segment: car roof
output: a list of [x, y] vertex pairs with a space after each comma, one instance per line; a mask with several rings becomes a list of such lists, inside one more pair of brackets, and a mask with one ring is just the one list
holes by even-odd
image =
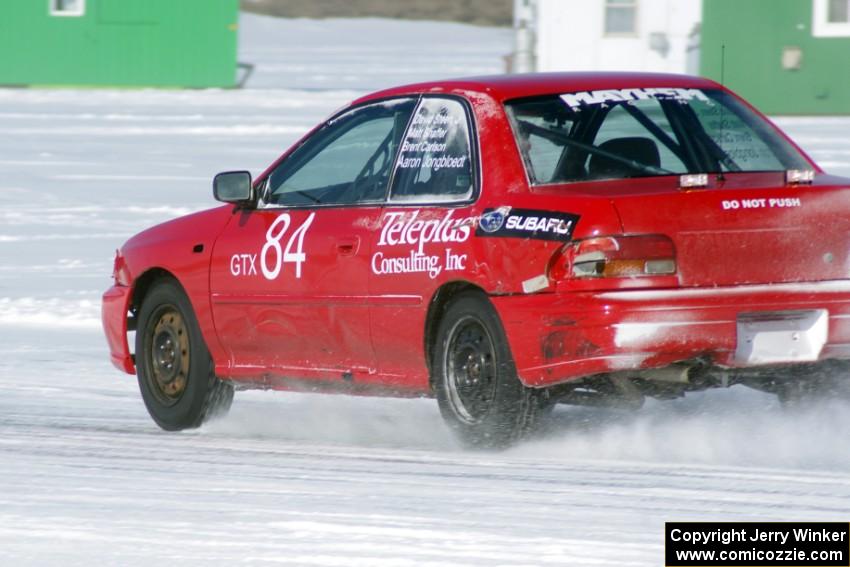
[[615, 72], [565, 72], [561, 73], [539, 73], [481, 76], [424, 82], [395, 87], [379, 91], [360, 98], [355, 103], [395, 96], [426, 93], [476, 92], [488, 95], [500, 101], [539, 95], [611, 89], [654, 88], [720, 88], [719, 84], [709, 79], [687, 75], [652, 73]]

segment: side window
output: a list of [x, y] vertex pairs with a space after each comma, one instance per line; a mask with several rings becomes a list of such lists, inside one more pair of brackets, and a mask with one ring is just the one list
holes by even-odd
[[267, 200], [270, 204], [293, 206], [354, 204], [380, 201], [384, 199], [394, 159], [415, 103], [414, 99], [402, 99], [372, 104], [354, 109], [335, 118], [291, 154], [270, 176]]
[[473, 170], [468, 116], [463, 104], [459, 100], [427, 97], [422, 99], [414, 115], [404, 140], [396, 163], [397, 167], [390, 198], [395, 202], [449, 202], [469, 199], [473, 192]]

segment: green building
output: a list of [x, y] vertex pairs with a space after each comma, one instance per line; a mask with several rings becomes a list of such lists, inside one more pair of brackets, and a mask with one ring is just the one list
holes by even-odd
[[719, 82], [725, 58], [725, 85], [743, 96], [764, 112], [770, 114], [850, 114], [850, 0], [704, 0], [700, 55], [700, 73]]
[[236, 79], [238, 0], [1, 0], [0, 5], [0, 85], [83, 85], [181, 87], [232, 87]]

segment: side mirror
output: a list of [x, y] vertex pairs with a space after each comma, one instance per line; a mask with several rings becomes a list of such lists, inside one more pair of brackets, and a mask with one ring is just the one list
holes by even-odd
[[255, 192], [253, 188], [251, 174], [247, 171], [231, 171], [217, 174], [214, 178], [213, 183], [213, 192], [216, 200], [237, 205], [252, 205], [256, 203]]

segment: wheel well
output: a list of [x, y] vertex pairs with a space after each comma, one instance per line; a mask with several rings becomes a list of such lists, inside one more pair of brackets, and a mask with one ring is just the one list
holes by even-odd
[[467, 282], [459, 281], [457, 282], [449, 282], [437, 289], [430, 302], [426, 318], [424, 335], [426, 364], [429, 371], [429, 381], [433, 387], [433, 372], [431, 367], [433, 351], [436, 341], [439, 324], [445, 312], [447, 305], [460, 293], [471, 291], [478, 291], [485, 294], [484, 289]]
[[134, 319], [137, 314], [142, 303], [148, 292], [155, 282], [164, 279], [170, 279], [176, 282], [177, 278], [171, 273], [166, 270], [159, 268], [152, 268], [141, 275], [135, 280], [131, 304], [131, 309]]

